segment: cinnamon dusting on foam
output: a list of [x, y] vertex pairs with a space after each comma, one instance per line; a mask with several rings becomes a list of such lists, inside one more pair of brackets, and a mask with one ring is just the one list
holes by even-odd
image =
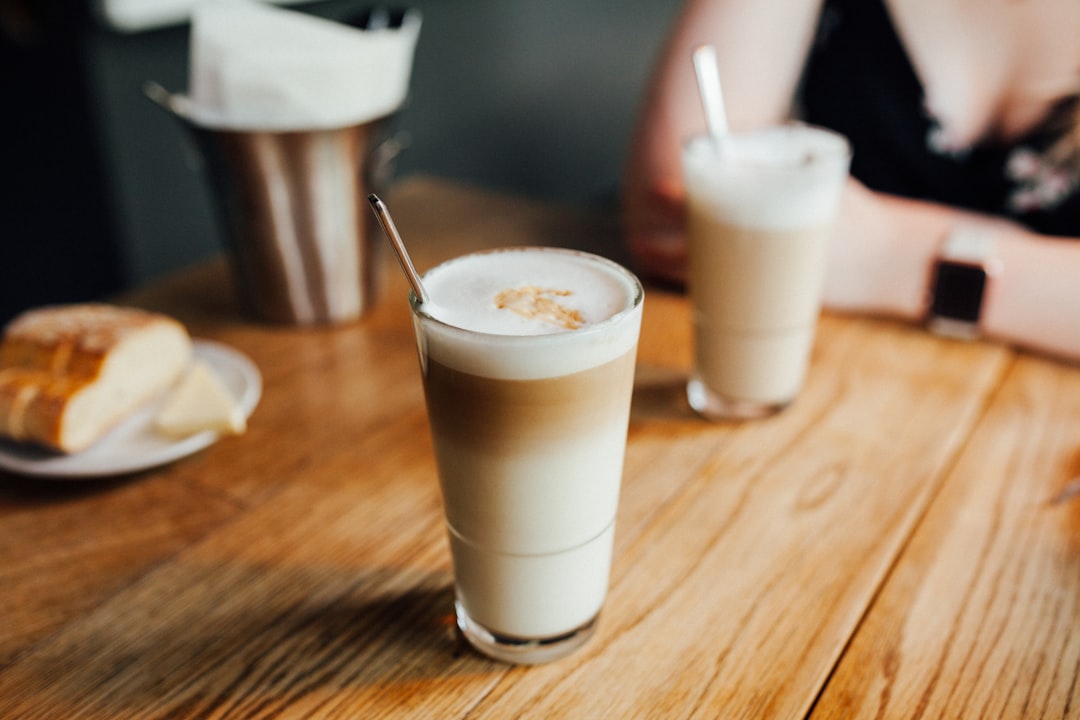
[[569, 308], [559, 303], [556, 298], [573, 295], [571, 290], [556, 290], [530, 285], [518, 288], [504, 289], [495, 296], [494, 301], [497, 308], [509, 310], [526, 318], [536, 320], [569, 330], [579, 329], [585, 322], [578, 310]]

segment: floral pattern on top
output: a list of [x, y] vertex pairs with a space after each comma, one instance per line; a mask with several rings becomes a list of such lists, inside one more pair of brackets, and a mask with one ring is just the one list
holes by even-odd
[[1019, 146], [1010, 153], [1004, 169], [1005, 175], [1015, 186], [1007, 199], [1008, 208], [1012, 213], [1021, 214], [1043, 210], [1051, 210], [1057, 207], [1080, 187], [1080, 173], [1074, 164], [1065, 163], [1051, 158], [1049, 150], [1041, 152], [1026, 146]]
[[[1023, 144], [1011, 149], [1005, 161], [1003, 171], [1012, 188], [1005, 200], [1005, 210], [1014, 215], [1053, 210], [1059, 206], [1080, 188], [1080, 165], [1069, 157], [1061, 158], [1062, 154], [1052, 144], [1041, 149], [1029, 144]], [[975, 148], [972, 144], [956, 142], [925, 102], [924, 111], [929, 122], [926, 138], [927, 149], [933, 154], [959, 162], [966, 160]]]

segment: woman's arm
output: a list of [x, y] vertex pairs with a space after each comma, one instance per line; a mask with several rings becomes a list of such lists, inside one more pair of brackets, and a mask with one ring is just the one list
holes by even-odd
[[940, 247], [949, 232], [959, 226], [981, 226], [996, 239], [997, 272], [991, 277], [985, 293], [980, 328], [991, 339], [1072, 360], [1080, 360], [1080, 240], [1037, 235], [1007, 220], [980, 215], [939, 204], [917, 201], [870, 191], [853, 179], [849, 181], [837, 223], [826, 281], [824, 306], [835, 311], [869, 313], [921, 323], [927, 314], [934, 263]]
[[991, 280], [985, 301], [983, 327], [988, 336], [1015, 345], [1073, 361], [1080, 361], [1080, 240], [1073, 238], [1049, 237], [1022, 231], [1000, 233], [996, 252], [1001, 263], [1001, 272]]

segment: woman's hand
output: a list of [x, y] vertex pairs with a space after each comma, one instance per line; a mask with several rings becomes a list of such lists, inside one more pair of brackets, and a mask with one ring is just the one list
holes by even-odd
[[931, 267], [937, 246], [949, 228], [949, 212], [943, 208], [938, 212], [917, 212], [915, 205], [901, 199], [872, 192], [856, 180], [849, 179], [831, 240], [823, 299], [824, 306], [834, 311], [867, 313], [918, 321], [925, 314]]
[[685, 198], [676, 190], [666, 192], [662, 190], [642, 191], [627, 200], [625, 207], [624, 229], [627, 246], [637, 272], [645, 277], [681, 286], [685, 283], [687, 254]]

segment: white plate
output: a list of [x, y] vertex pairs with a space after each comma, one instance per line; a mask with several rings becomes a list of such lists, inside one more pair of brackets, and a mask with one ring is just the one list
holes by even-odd
[[[91, 447], [79, 453], [65, 455], [30, 446], [0, 440], [0, 468], [24, 475], [59, 478], [97, 478], [139, 471], [171, 462], [199, 451], [216, 442], [219, 436], [216, 431], [207, 431], [178, 440], [161, 435], [153, 428], [153, 420], [163, 399], [144, 407], [124, 421]], [[261, 397], [262, 379], [257, 366], [244, 354], [223, 344], [197, 339], [194, 343], [194, 354], [210, 366], [237, 400], [245, 418], [249, 417]]]

